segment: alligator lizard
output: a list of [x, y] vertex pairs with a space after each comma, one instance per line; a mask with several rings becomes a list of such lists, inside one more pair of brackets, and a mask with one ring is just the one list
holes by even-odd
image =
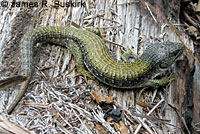
[[[162, 85], [166, 79], [166, 72], [175, 61], [182, 53], [184, 48], [180, 43], [167, 42], [151, 44], [148, 46], [140, 58], [136, 59], [135, 62], [124, 62], [115, 60], [110, 54], [103, 40], [96, 34], [92, 32], [85, 30], [78, 29], [69, 27], [53, 26], [47, 27], [40, 27], [32, 30], [26, 34], [25, 34], [20, 43], [21, 45], [22, 63], [23, 75], [27, 76], [30, 75], [33, 69], [33, 56], [32, 52], [33, 46], [37, 43], [49, 42], [57, 44], [63, 46], [68, 47], [75, 58], [76, 64], [76, 68], [79, 74], [83, 75], [84, 77], [95, 78], [100, 81], [110, 86], [123, 89], [128, 89], [145, 87]], [[8, 107], [8, 113], [11, 113], [17, 104], [21, 99], [26, 90], [30, 79], [25, 82], [25, 83], [20, 89], [12, 104]], [[67, 40], [71, 40], [75, 43], [67, 43]], [[86, 66], [87, 72], [85, 69]]]

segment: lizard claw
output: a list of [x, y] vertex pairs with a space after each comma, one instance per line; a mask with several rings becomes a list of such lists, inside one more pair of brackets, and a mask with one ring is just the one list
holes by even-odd
[[169, 85], [173, 80], [174, 82], [175, 78], [170, 78], [174, 75], [173, 74], [172, 72], [168, 77]]
[[85, 70], [81, 70], [83, 71], [78, 71], [78, 74], [73, 77], [75, 78], [79, 76], [83, 76], [86, 83], [89, 84], [87, 77], [88, 78], [89, 78], [93, 80], [96, 78], [89, 72]]

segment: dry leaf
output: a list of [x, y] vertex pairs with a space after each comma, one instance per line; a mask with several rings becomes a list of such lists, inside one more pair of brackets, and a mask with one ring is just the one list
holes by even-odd
[[96, 124], [96, 126], [97, 134], [106, 134], [107, 132], [103, 126], [99, 124]]
[[116, 130], [116, 131], [120, 132], [122, 134], [128, 134], [128, 130], [124, 123], [121, 121], [119, 123], [115, 123], [114, 126]]
[[94, 101], [95, 99], [98, 104], [106, 101], [106, 99], [99, 93], [95, 91], [92, 91], [91, 94], [92, 99], [93, 99]]
[[110, 97], [106, 97], [105, 100], [106, 98], [106, 103], [108, 103], [109, 104], [114, 102], [114, 97], [112, 96]]

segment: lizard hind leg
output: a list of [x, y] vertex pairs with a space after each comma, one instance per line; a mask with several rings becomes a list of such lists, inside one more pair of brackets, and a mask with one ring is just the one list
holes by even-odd
[[69, 45], [69, 49], [72, 54], [74, 57], [76, 64], [75, 63], [76, 69], [78, 73], [79, 74], [75, 75], [75, 77], [82, 76], [83, 76], [86, 83], [88, 84], [88, 82], [87, 78], [93, 79], [94, 81], [95, 77], [88, 71], [87, 71], [84, 65], [83, 56], [80, 48], [78, 44], [74, 42], [70, 42]]
[[132, 53], [132, 51], [128, 46], [127, 50], [123, 50], [123, 54], [120, 56], [122, 57], [120, 57], [123, 62], [128, 62], [129, 59]]
[[95, 28], [87, 28], [87, 31], [89, 31], [97, 35], [102, 38], [106, 37], [106, 33], [108, 32], [101, 30], [103, 29]]

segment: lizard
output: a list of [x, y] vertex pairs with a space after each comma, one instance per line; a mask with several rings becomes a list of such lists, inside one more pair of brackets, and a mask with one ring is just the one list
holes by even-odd
[[91, 31], [64, 26], [48, 26], [46, 27], [40, 27], [33, 29], [25, 34], [21, 40], [20, 44], [21, 50], [21, 65], [23, 76], [29, 76], [26, 81], [22, 84], [14, 100], [8, 108], [8, 113], [11, 113], [15, 107], [21, 99], [25, 93], [34, 70], [33, 57], [33, 46], [38, 43], [54, 43], [61, 46], [68, 47], [75, 59], [76, 65], [76, 69], [79, 75], [85, 76], [84, 77], [87, 82], [87, 77], [91, 79], [96, 79], [103, 83], [107, 85], [115, 88], [126, 89], [132, 89], [146, 87], [153, 87], [162, 86], [169, 82], [169, 78], [166, 74], [169, 69], [172, 65], [182, 53], [184, 49], [183, 45], [179, 43], [167, 41], [161, 43], [157, 43], [149, 44], [141, 56], [134, 61], [135, 62], [119, 61], [115, 60], [110, 54], [102, 38], [98, 35]]

